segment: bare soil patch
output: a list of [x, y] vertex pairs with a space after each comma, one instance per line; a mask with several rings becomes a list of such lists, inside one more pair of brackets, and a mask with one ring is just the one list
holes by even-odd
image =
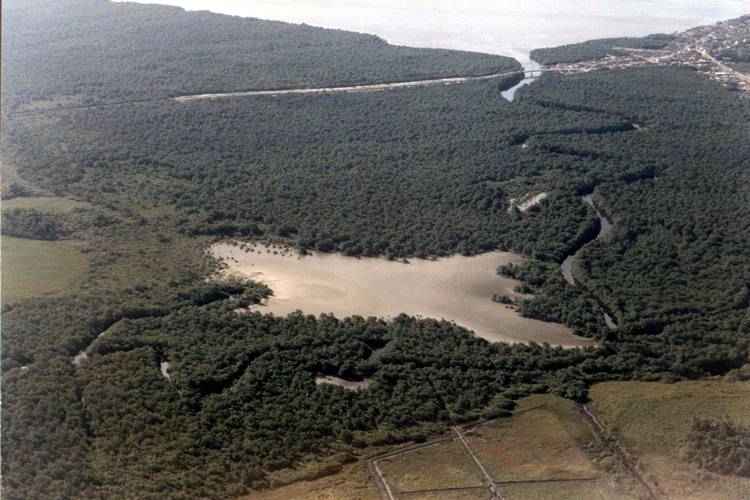
[[340, 317], [356, 315], [390, 318], [402, 314], [448, 320], [474, 331], [480, 337], [492, 342], [543, 342], [571, 347], [593, 345], [593, 341], [576, 336], [565, 326], [522, 317], [513, 306], [498, 304], [492, 300], [493, 294], [514, 298], [520, 296], [514, 290], [519, 281], [498, 276], [495, 269], [502, 264], [523, 262], [523, 256], [505, 252], [493, 252], [471, 257], [455, 256], [434, 260], [412, 259], [409, 264], [380, 258], [356, 258], [333, 254], [314, 254], [301, 256], [290, 250], [256, 245], [246, 250], [242, 246], [229, 243], [218, 243], [211, 248], [211, 253], [226, 263], [225, 274], [249, 278], [265, 283], [273, 290], [273, 295], [259, 310], [283, 316], [299, 310], [309, 314], [331, 313]]

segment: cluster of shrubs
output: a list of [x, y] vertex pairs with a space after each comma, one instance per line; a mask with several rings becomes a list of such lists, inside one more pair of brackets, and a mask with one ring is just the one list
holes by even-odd
[[726, 418], [718, 420], [697, 418], [693, 423], [692, 428], [688, 436], [685, 451], [686, 458], [691, 462], [706, 470], [719, 474], [750, 477], [750, 427], [740, 425]]

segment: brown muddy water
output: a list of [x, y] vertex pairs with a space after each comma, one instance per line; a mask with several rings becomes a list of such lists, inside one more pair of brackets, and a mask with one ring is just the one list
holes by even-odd
[[308, 314], [332, 313], [339, 318], [354, 315], [391, 318], [403, 313], [410, 315], [452, 321], [474, 332], [478, 336], [492, 342], [543, 342], [570, 347], [593, 345], [592, 341], [576, 336], [565, 326], [521, 317], [513, 308], [492, 301], [493, 294], [515, 297], [520, 297], [514, 290], [519, 281], [498, 276], [495, 269], [502, 264], [523, 262], [523, 257], [512, 253], [494, 252], [470, 257], [454, 256], [437, 260], [412, 259], [406, 263], [377, 258], [356, 258], [333, 254], [314, 253], [303, 257], [290, 250], [269, 249], [261, 245], [243, 247], [232, 243], [219, 243], [211, 246], [210, 253], [227, 264], [226, 275], [248, 278], [267, 284], [274, 292], [273, 296], [256, 310], [282, 316], [300, 310]]

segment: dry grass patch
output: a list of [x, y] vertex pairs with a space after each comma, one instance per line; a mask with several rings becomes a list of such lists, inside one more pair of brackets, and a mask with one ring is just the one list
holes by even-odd
[[627, 500], [639, 500], [639, 496], [633, 496], [616, 490], [614, 486], [603, 480], [593, 481], [558, 482], [505, 485], [501, 489], [504, 499], [509, 500]]
[[88, 266], [86, 258], [73, 243], [61, 241], [44, 241], [2, 236], [2, 303], [6, 304], [33, 297], [60, 294], [76, 284], [85, 272]]
[[379, 461], [378, 464], [389, 485], [399, 491], [405, 491], [482, 486], [483, 482], [480, 472], [459, 441], [451, 440]]
[[478, 427], [467, 436], [468, 442], [494, 479], [499, 481], [553, 479], [576, 479], [598, 477], [601, 473], [582, 450], [582, 446], [595, 440], [591, 430], [578, 413], [574, 403], [551, 395], [539, 395], [524, 399], [513, 417]]
[[726, 416], [736, 422], [750, 426], [750, 382], [727, 382], [718, 380], [684, 382], [672, 384], [629, 382], [618, 382], [598, 384], [591, 389], [592, 407], [604, 425], [617, 436], [625, 447], [640, 460], [640, 466], [647, 480], [656, 485], [666, 498], [685, 500], [745, 500], [750, 498], [750, 479], [711, 474], [698, 470], [683, 460], [681, 452], [694, 417], [719, 418]]
[[455, 491], [444, 491], [424, 493], [420, 493], [406, 494], [402, 493], [398, 496], [400, 500], [490, 500], [489, 488], [482, 488], [480, 489], [474, 489]]
[[374, 483], [370, 480], [365, 462], [359, 462], [344, 467], [342, 471], [336, 474], [310, 481], [301, 481], [275, 489], [254, 493], [244, 497], [240, 500], [376, 500], [380, 500], [380, 495]]
[[34, 209], [42, 212], [51, 213], [65, 213], [80, 208], [91, 208], [90, 204], [73, 200], [67, 198], [55, 197], [43, 197], [38, 196], [34, 197], [23, 197], [15, 198], [2, 202], [2, 210], [17, 209]]

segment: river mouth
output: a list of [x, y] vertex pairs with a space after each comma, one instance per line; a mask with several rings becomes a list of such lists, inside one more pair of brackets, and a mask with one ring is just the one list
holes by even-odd
[[524, 73], [524, 78], [513, 86], [501, 92], [503, 98], [510, 102], [514, 101], [516, 93], [520, 88], [530, 84], [537, 80], [539, 76], [532, 76], [533, 72], [540, 70], [542, 68], [540, 64], [528, 58], [521, 59]]
[[393, 318], [402, 313], [413, 316], [451, 321], [472, 331], [478, 336], [492, 342], [536, 342], [571, 347], [593, 345], [594, 341], [576, 336], [566, 326], [522, 317], [513, 307], [493, 301], [493, 295], [515, 298], [524, 297], [513, 290], [520, 282], [496, 275], [498, 265], [524, 262], [523, 256], [505, 252], [493, 252], [469, 257], [455, 256], [434, 260], [412, 259], [407, 263], [378, 258], [357, 258], [334, 254], [314, 253], [301, 257], [293, 251], [267, 247], [261, 244], [242, 245], [233, 243], [217, 243], [210, 248], [210, 253], [226, 264], [225, 275], [252, 279], [267, 284], [273, 291], [273, 296], [255, 310], [281, 316], [297, 311], [315, 315], [330, 313], [338, 317], [354, 316]]

